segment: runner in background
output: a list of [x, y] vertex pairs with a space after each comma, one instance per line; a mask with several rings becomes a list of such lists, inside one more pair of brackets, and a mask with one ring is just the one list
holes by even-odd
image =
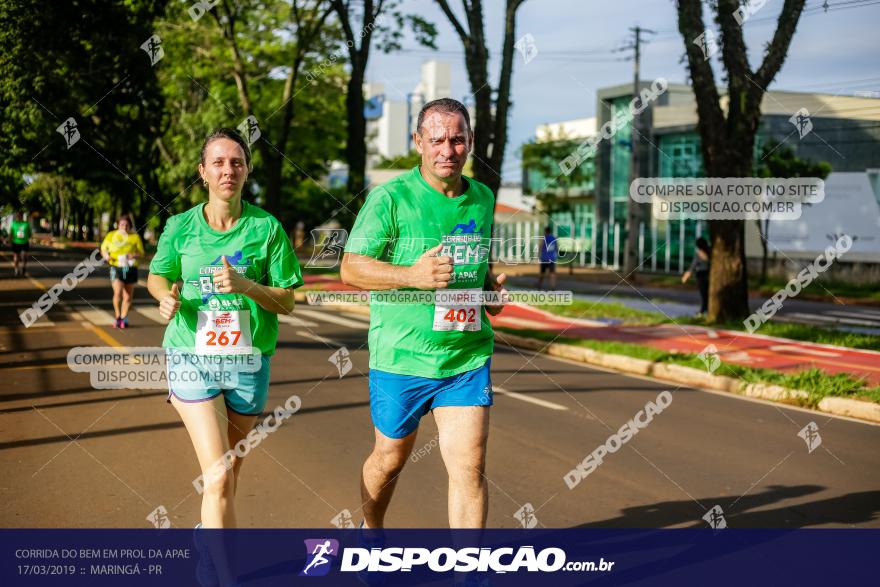
[[27, 258], [32, 230], [30, 224], [23, 211], [16, 211], [15, 217], [10, 227], [10, 238], [13, 255], [14, 276], [23, 276], [27, 274]]
[[538, 289], [543, 289], [544, 274], [546, 270], [549, 274], [549, 282], [551, 291], [556, 289], [556, 263], [558, 255], [558, 239], [553, 235], [551, 226], [545, 226], [545, 233], [539, 250], [540, 272], [538, 284]]
[[133, 224], [129, 214], [121, 214], [117, 220], [117, 229], [109, 232], [105, 237], [101, 245], [101, 254], [110, 267], [110, 278], [113, 291], [113, 304], [115, 317], [114, 328], [129, 328], [127, 316], [132, 303], [134, 288], [138, 280], [138, 259], [145, 255], [144, 248], [141, 238], [133, 229]]
[[[263, 210], [242, 200], [241, 194], [251, 168], [251, 155], [247, 144], [234, 129], [222, 128], [213, 131], [204, 141], [198, 170], [208, 191], [208, 201], [168, 219], [149, 269], [148, 289], [159, 304], [160, 315], [170, 320], [163, 342], [168, 358], [169, 400], [177, 410], [189, 434], [202, 472], [203, 486], [200, 527], [209, 528], [231, 528], [237, 525], [233, 500], [239, 483], [243, 459], [230, 450], [251, 431], [268, 400], [270, 360], [275, 351], [278, 332], [277, 314], [289, 314], [294, 308], [293, 290], [304, 282], [289, 240], [279, 221]], [[253, 369], [224, 366], [223, 374], [232, 373], [236, 377], [229, 382], [206, 379], [195, 383], [184, 381], [191, 373], [213, 365], [216, 358], [255, 358]]]

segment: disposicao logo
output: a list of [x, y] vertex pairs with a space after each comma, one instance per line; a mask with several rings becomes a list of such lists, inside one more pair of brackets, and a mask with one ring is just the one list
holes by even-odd
[[308, 576], [310, 577], [327, 575], [333, 563], [339, 555], [339, 542], [334, 539], [304, 539], [307, 555], [307, 559], [306, 564], [299, 576]]

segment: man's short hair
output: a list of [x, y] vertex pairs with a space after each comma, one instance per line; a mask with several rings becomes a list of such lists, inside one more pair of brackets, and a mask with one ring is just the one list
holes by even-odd
[[465, 120], [468, 132], [472, 133], [469, 114], [467, 108], [460, 102], [454, 99], [448, 98], [441, 98], [427, 103], [422, 107], [418, 115], [416, 131], [421, 134], [422, 125], [425, 117], [430, 111], [437, 111], [448, 114], [460, 113]]

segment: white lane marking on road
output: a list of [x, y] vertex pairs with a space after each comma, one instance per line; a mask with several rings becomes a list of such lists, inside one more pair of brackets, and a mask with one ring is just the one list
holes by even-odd
[[[34, 322], [28, 328], [45, 327], [50, 327], [55, 325], [55, 323], [47, 318], [48, 314], [44, 313]], [[16, 310], [19, 317], [27, 310], [32, 310], [33, 307], [24, 308], [20, 307], [17, 307]], [[22, 321], [21, 326], [25, 325]]]
[[[296, 316], [290, 315], [278, 314], [278, 320], [283, 323], [288, 324], [292, 326], [299, 327], [304, 327], [311, 328], [318, 327], [318, 323], [304, 320]], [[295, 310], [295, 312], [299, 312], [299, 310]]]
[[838, 357], [842, 354], [832, 352], [802, 347], [798, 345], [774, 345], [768, 348], [772, 351], [779, 351], [800, 353], [824, 357]]
[[167, 325], [169, 321], [165, 320], [160, 314], [158, 308], [154, 307], [148, 307], [134, 307], [134, 310], [140, 314], [155, 322], [163, 325]]
[[297, 331], [296, 334], [300, 336], [314, 340], [333, 346], [339, 347], [343, 347], [344, 344], [334, 340], [312, 333], [305, 331]]
[[835, 316], [852, 317], [864, 320], [871, 320], [876, 321], [880, 320], [880, 315], [867, 311], [858, 312], [840, 311], [830, 311], [827, 313]]
[[561, 411], [567, 411], [569, 408], [560, 404], [555, 403], [540, 399], [534, 398], [528, 395], [507, 390], [498, 386], [493, 386], [493, 391], [497, 393], [509, 396], [509, 397], [550, 409]]
[[860, 320], [813, 314], [808, 314], [795, 312], [783, 315], [779, 318], [783, 320], [786, 316], [791, 317], [796, 317], [807, 320], [845, 324], [872, 326], [876, 327], [878, 322], [866, 320]]
[[336, 324], [356, 329], [368, 329], [369, 325], [363, 322], [337, 316], [328, 313], [309, 310], [297, 309], [295, 313], [312, 319]]
[[80, 318], [85, 320], [97, 326], [112, 326], [116, 323], [114, 317], [106, 311], [99, 309], [91, 308], [93, 309], [80, 309], [73, 313], [78, 314]]
[[349, 318], [369, 324], [370, 320], [369, 315], [365, 315], [342, 311], [340, 314]]

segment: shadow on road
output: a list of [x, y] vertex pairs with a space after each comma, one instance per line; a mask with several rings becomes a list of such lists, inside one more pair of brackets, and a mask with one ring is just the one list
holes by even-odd
[[788, 506], [769, 509], [765, 507], [784, 501], [817, 493], [827, 488], [816, 485], [803, 485], [789, 486], [773, 485], [761, 492], [740, 497], [732, 496], [701, 498], [702, 508], [693, 500], [669, 501], [623, 509], [619, 516], [576, 526], [584, 528], [660, 528], [676, 526], [708, 527], [701, 517], [713, 506], [719, 505], [722, 509], [729, 528], [799, 528], [827, 524], [847, 525], [875, 520], [880, 509], [880, 490], [859, 492]]

